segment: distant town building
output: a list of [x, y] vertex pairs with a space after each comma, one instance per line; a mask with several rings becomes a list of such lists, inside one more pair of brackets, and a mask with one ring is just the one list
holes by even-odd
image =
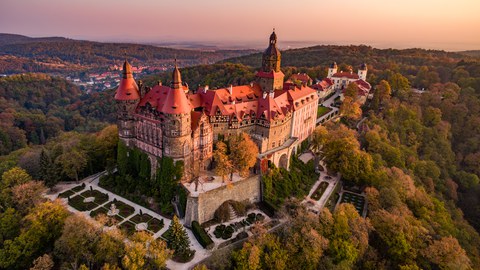
[[[371, 89], [371, 86], [366, 80], [367, 73], [368, 69], [366, 63], [363, 63], [358, 70], [357, 73], [353, 73], [353, 70], [343, 71], [337, 72], [338, 68], [336, 62], [333, 62], [328, 69], [328, 73], [327, 78], [331, 80], [333, 84], [334, 90], [343, 90], [351, 83], [356, 83], [359, 89], [358, 95], [358, 99], [361, 103], [365, 103]], [[341, 95], [341, 100], [343, 100], [343, 91]]]

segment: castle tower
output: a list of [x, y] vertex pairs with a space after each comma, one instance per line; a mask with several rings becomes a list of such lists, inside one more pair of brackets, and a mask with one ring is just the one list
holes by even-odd
[[281, 59], [281, 54], [279, 50], [276, 45], [277, 41], [277, 35], [276, 37], [275, 29], [270, 36], [269, 41], [269, 46], [265, 51], [262, 56], [262, 66], [261, 70], [257, 72], [256, 77], [257, 77], [257, 81], [260, 85], [264, 94], [268, 94], [273, 97], [275, 90], [283, 89], [284, 75], [280, 69]]
[[126, 59], [123, 65], [122, 78], [118, 87], [116, 91], [115, 98], [117, 109], [117, 124], [119, 132], [119, 138], [124, 141], [127, 146], [133, 146], [133, 140], [135, 137], [134, 112], [140, 99], [139, 89], [133, 77], [131, 66]]
[[359, 67], [358, 74], [359, 78], [365, 81], [366, 81], [367, 73], [368, 70], [367, 67], [366, 63], [363, 63], [360, 68]]
[[327, 79], [328, 78], [332, 78], [335, 73], [337, 73], [337, 69], [338, 69], [336, 62], [332, 62], [332, 63], [328, 69]]
[[191, 129], [191, 113], [192, 109], [184, 90], [179, 69], [176, 64], [172, 76], [172, 81], [166, 97], [161, 108], [159, 108], [164, 117], [163, 126], [163, 137], [164, 155], [172, 158], [175, 160], [183, 160], [186, 167], [190, 165], [190, 158], [192, 150]]

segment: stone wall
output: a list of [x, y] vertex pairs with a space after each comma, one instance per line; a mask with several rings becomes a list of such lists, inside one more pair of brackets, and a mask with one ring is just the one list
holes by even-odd
[[228, 200], [242, 201], [247, 200], [251, 202], [257, 202], [261, 200], [260, 180], [260, 176], [257, 175], [252, 177], [233, 183], [232, 187], [223, 186], [219, 188], [202, 193], [188, 196], [185, 217], [185, 225], [190, 226], [192, 221], [196, 220], [201, 224], [214, 218], [214, 213], [222, 203]]

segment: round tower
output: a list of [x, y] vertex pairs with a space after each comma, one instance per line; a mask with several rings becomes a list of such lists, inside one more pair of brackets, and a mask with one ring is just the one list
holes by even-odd
[[134, 113], [140, 99], [139, 89], [133, 77], [132, 69], [130, 65], [126, 59], [123, 65], [122, 78], [118, 87], [114, 98], [116, 103], [117, 111], [117, 123], [119, 134], [119, 138], [124, 141], [127, 146], [133, 146], [133, 140], [135, 137]]
[[328, 69], [327, 79], [328, 78], [332, 78], [335, 73], [337, 73], [337, 69], [338, 69], [336, 62], [332, 62], [332, 63]]
[[365, 63], [363, 63], [360, 67], [358, 71], [358, 73], [359, 79], [363, 79], [362, 80], [366, 81], [367, 73], [368, 69], [367, 68], [367, 64]]
[[172, 158], [175, 160], [183, 160], [186, 166], [190, 164], [190, 157], [192, 150], [191, 127], [191, 113], [192, 109], [184, 90], [179, 69], [176, 64], [172, 76], [172, 82], [162, 107], [160, 108], [160, 112], [163, 113], [163, 137], [164, 155]]

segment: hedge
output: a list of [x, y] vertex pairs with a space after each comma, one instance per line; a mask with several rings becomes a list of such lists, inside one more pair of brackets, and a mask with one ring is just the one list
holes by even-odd
[[209, 250], [213, 248], [214, 247], [214, 243], [213, 241], [208, 235], [204, 229], [200, 225], [197, 221], [193, 221], [192, 224], [192, 231], [199, 243], [205, 248]]

